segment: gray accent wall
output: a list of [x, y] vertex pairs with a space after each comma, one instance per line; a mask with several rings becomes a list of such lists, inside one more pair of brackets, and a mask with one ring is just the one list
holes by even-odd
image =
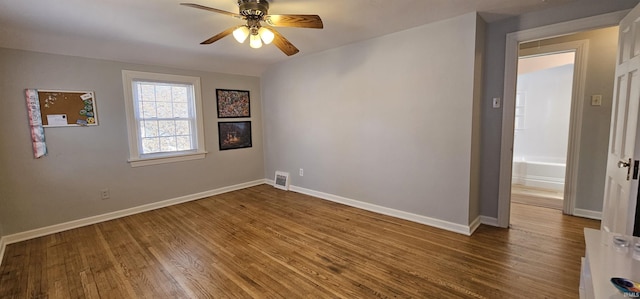
[[[636, 0], [616, 0], [612, 1], [590, 0], [582, 0], [545, 10], [529, 13], [502, 21], [488, 24], [485, 51], [486, 55], [485, 64], [482, 115], [482, 140], [481, 215], [496, 218], [498, 211], [498, 197], [502, 120], [502, 108], [498, 109], [492, 108], [492, 98], [497, 97], [503, 98], [505, 58], [506, 35], [509, 33], [543, 26], [632, 8], [640, 2]], [[596, 208], [596, 204], [577, 204], [577, 208]], [[580, 176], [594, 176], [593, 180], [597, 180], [596, 176], [580, 170]], [[585, 157], [581, 156], [579, 160], [589, 159], [590, 150], [586, 152]], [[590, 134], [583, 129], [583, 134]], [[579, 186], [588, 183], [584, 181]], [[604, 181], [604, 175], [601, 179]]]
[[[474, 121], [479, 122], [479, 110], [474, 110], [474, 99], [480, 78], [475, 70], [481, 50], [476, 48], [477, 29], [482, 31], [483, 22], [473, 13], [329, 50], [320, 53], [297, 57], [269, 68], [263, 76], [264, 125], [265, 131], [266, 177], [272, 178], [276, 170], [290, 172], [292, 185], [457, 224], [468, 225], [471, 218], [477, 218], [478, 174], [473, 159], [478, 153], [480, 139], [474, 130]], [[304, 169], [304, 176], [299, 176], [299, 168]]]
[[[260, 78], [254, 77], [184, 70], [6, 49], [0, 49], [0, 88], [2, 95], [0, 113], [0, 192], [0, 224], [3, 234], [7, 235], [183, 196], [262, 179], [265, 173], [263, 149]], [[205, 138], [207, 154], [205, 159], [133, 168], [128, 163], [128, 142], [123, 95], [122, 69], [201, 77]], [[24, 94], [24, 88], [71, 90], [90, 90], [95, 92], [99, 125], [94, 127], [45, 128], [48, 155], [39, 159], [33, 159]], [[250, 90], [251, 99], [251, 114], [253, 138], [253, 148], [218, 151], [215, 88]], [[109, 187], [111, 199], [100, 200], [100, 191]]]

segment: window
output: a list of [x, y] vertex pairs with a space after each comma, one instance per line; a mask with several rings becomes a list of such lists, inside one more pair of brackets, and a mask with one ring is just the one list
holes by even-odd
[[142, 72], [123, 70], [124, 95], [127, 115], [127, 125], [129, 133], [130, 162], [133, 167], [180, 161], [204, 158], [205, 154], [202, 115], [202, 102], [200, 92], [200, 78], [192, 77]]

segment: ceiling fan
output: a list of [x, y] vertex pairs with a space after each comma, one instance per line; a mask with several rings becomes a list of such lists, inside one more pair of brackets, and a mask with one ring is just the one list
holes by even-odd
[[[272, 42], [284, 53], [288, 56], [294, 55], [300, 51], [283, 36], [271, 26], [290, 27], [323, 29], [323, 23], [319, 15], [293, 15], [289, 14], [281, 15], [272, 15], [268, 14], [269, 4], [267, 0], [238, 0], [239, 12], [238, 14], [193, 3], [181, 3], [181, 5], [218, 13], [247, 21], [246, 25], [242, 25], [231, 27], [212, 37], [200, 43], [203, 44], [210, 44], [232, 34], [238, 42], [243, 43], [249, 37], [251, 48], [260, 48], [263, 44], [269, 44]], [[263, 26], [260, 22], [264, 22], [270, 26]]]

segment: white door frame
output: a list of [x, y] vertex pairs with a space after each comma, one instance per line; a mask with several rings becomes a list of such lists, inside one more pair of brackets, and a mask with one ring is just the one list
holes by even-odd
[[[575, 33], [588, 30], [619, 25], [620, 20], [631, 10], [626, 10], [550, 25], [519, 31], [507, 34], [506, 39], [503, 102], [500, 164], [499, 181], [497, 225], [501, 227], [509, 227], [510, 218], [510, 207], [513, 151], [514, 131], [516, 86], [517, 78], [518, 48], [521, 42], [530, 41]], [[578, 174], [567, 174], [568, 179], [574, 179]], [[573, 155], [571, 163], [576, 163], [577, 155]], [[575, 189], [575, 182], [564, 182], [571, 184]], [[569, 190], [574, 196], [576, 190]], [[572, 150], [570, 142], [568, 152]], [[570, 205], [576, 205], [572, 199]], [[565, 187], [565, 196], [568, 189]], [[577, 114], [581, 115], [582, 111]]]
[[538, 48], [532, 48], [519, 51], [520, 56], [549, 54], [574, 51], [575, 55], [575, 60], [573, 72], [572, 87], [570, 110], [570, 121], [568, 131], [568, 144], [567, 148], [565, 177], [563, 203], [563, 212], [570, 215], [574, 214], [577, 181], [579, 161], [579, 147], [581, 134], [584, 91], [589, 43], [589, 40], [577, 40], [568, 42], [542, 46]]

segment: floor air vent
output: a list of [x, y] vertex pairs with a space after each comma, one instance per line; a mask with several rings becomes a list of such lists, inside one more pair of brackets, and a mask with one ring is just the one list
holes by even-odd
[[284, 190], [289, 190], [289, 173], [278, 171], [276, 171], [275, 174], [274, 187]]

